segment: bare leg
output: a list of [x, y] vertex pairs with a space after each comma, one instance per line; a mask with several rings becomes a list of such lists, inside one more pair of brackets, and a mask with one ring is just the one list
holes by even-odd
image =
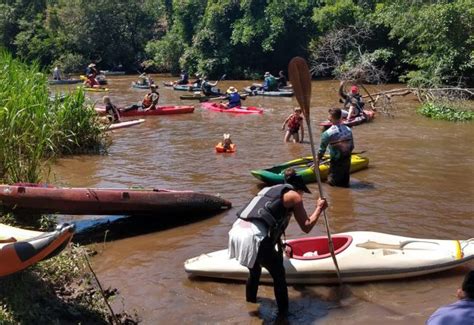
[[287, 130], [285, 134], [284, 141], [285, 143], [290, 141], [291, 134], [289, 130]]

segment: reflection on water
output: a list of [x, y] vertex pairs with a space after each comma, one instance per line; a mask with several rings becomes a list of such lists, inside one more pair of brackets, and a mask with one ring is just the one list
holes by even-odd
[[[265, 108], [264, 115], [240, 116], [201, 110], [198, 103], [179, 100], [180, 93], [160, 87], [160, 102], [168, 104], [196, 104], [194, 114], [150, 117], [141, 125], [112, 132], [112, 143], [107, 155], [74, 157], [60, 160], [54, 169], [57, 183], [69, 186], [124, 187], [136, 185], [179, 190], [191, 190], [220, 195], [234, 204], [232, 209], [214, 217], [194, 223], [105, 243], [94, 260], [94, 266], [103, 284], [119, 288], [126, 308], [136, 308], [146, 324], [167, 323], [245, 323], [274, 321], [276, 308], [271, 286], [262, 285], [259, 290], [260, 304], [246, 304], [243, 283], [189, 280], [184, 271], [183, 262], [188, 258], [227, 247], [227, 232], [235, 219], [235, 212], [258, 192], [263, 185], [249, 174], [249, 170], [267, 167], [311, 153], [308, 134], [303, 144], [284, 144], [281, 125], [297, 103], [291, 98], [249, 97], [244, 104]], [[473, 123], [454, 123], [430, 120], [415, 114], [417, 99], [406, 97], [397, 100], [399, 104], [394, 119], [378, 115], [373, 123], [353, 128], [356, 151], [366, 150], [365, 155], [370, 158], [369, 169], [352, 174], [351, 189], [334, 188], [323, 184], [324, 194], [331, 204], [327, 214], [332, 232], [368, 230], [422, 238], [463, 239], [474, 237], [474, 149], [471, 143], [474, 136]], [[421, 324], [440, 305], [454, 301], [456, 288], [460, 285], [465, 267], [443, 273], [411, 279], [375, 283], [348, 285], [351, 294], [336, 303], [331, 297], [332, 286], [307, 286], [289, 287], [290, 303], [290, 323], [353, 324]], [[337, 81], [313, 81], [311, 119], [315, 142], [319, 143], [317, 122], [326, 119], [327, 107], [338, 106]], [[110, 77], [110, 98], [118, 105], [139, 101], [147, 91], [129, 88], [136, 76]], [[238, 151], [233, 154], [215, 154], [214, 145], [221, 140], [223, 133], [230, 133]], [[218, 86], [223, 90], [232, 85], [240, 89], [252, 82], [238, 81], [221, 81]], [[286, 233], [288, 238], [304, 236], [293, 220]], [[305, 194], [305, 207], [309, 212], [316, 206], [315, 197]], [[324, 227], [321, 223], [308, 236], [324, 234]], [[101, 94], [90, 94], [92, 100], [101, 100]], [[314, 194], [318, 191], [317, 184], [309, 184]], [[122, 302], [117, 302], [115, 308], [122, 309]], [[154, 80], [171, 80], [153, 76]]]

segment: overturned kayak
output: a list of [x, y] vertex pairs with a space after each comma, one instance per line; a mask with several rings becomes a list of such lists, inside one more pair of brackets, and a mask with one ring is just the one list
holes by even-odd
[[51, 85], [57, 85], [70, 84], [74, 84], [82, 82], [82, 80], [80, 79], [63, 79], [59, 80], [48, 80], [48, 84]]
[[2, 224], [0, 224], [0, 277], [6, 276], [22, 270], [40, 261], [54, 256], [62, 251], [67, 246], [73, 235], [75, 226], [66, 224], [58, 225], [54, 231], [49, 232], [45, 232], [26, 230]]
[[105, 131], [111, 131], [123, 128], [125, 128], [141, 124], [145, 122], [145, 119], [134, 119], [136, 120], [132, 120], [115, 123], [109, 124], [105, 127]]
[[[332, 235], [338, 265], [343, 282], [362, 282], [403, 278], [422, 275], [450, 269], [474, 259], [474, 238], [467, 240], [444, 240], [412, 238], [375, 232], [356, 231]], [[327, 236], [321, 237], [304, 238], [287, 241], [289, 254], [284, 255], [284, 264], [288, 284], [321, 284], [338, 283], [338, 279], [329, 250]], [[185, 271], [194, 276], [239, 280], [246, 281], [248, 274], [248, 269], [240, 264], [236, 259], [229, 259], [227, 249], [188, 259], [184, 264]], [[261, 282], [271, 282], [272, 278], [266, 270], [262, 269]]]
[[253, 96], [260, 96], [281, 97], [291, 97], [295, 94], [294, 93], [292, 89], [279, 89], [275, 91], [271, 91], [257, 90], [258, 89], [252, 90], [251, 87], [247, 87], [243, 89], [246, 92], [250, 95]]
[[261, 114], [263, 113], [263, 109], [257, 107], [251, 106], [247, 106], [249, 107], [242, 106], [231, 108], [227, 108], [227, 106], [221, 103], [215, 103], [205, 102], [201, 104], [201, 108], [207, 109], [212, 111], [228, 113], [241, 114]]
[[[284, 172], [287, 168], [292, 167], [294, 168], [297, 174], [301, 175], [305, 183], [316, 182], [316, 175], [313, 169], [313, 159], [312, 155], [307, 157], [303, 157], [280, 164], [266, 169], [252, 170], [251, 174], [258, 179], [268, 184], [279, 184], [284, 182]], [[351, 157], [351, 173], [367, 168], [369, 163], [369, 158], [354, 154]], [[327, 154], [320, 163], [319, 168], [321, 179], [323, 180], [327, 179], [329, 171], [329, 157]]]
[[166, 217], [176, 215], [185, 217], [189, 214], [195, 215], [205, 213], [212, 213], [231, 208], [231, 203], [217, 196], [187, 191], [176, 191], [161, 189], [133, 189], [65, 188], [50, 186], [45, 186], [41, 184], [16, 184], [14, 185], [0, 185], [0, 200], [4, 207], [13, 211], [26, 210], [41, 213], [82, 214], [105, 215], [143, 215], [158, 217]]
[[[168, 106], [164, 105], [165, 106], [157, 106], [156, 109], [151, 109], [146, 111], [138, 109], [134, 109], [126, 111], [123, 111], [123, 108], [118, 108], [120, 112], [120, 116], [124, 117], [139, 116], [167, 115], [178, 114], [193, 113], [194, 109], [194, 106], [188, 105], [184, 105], [180, 106], [176, 105], [172, 105]], [[95, 110], [98, 114], [103, 115], [105, 114], [105, 106], [100, 105], [95, 106]]]
[[[374, 119], [375, 115], [375, 112], [370, 110], [364, 110], [364, 114], [348, 120], [349, 119], [343, 119], [342, 123], [348, 126], [354, 126], [369, 122]], [[332, 124], [329, 120], [322, 122], [318, 124], [326, 129], [333, 125]]]
[[234, 144], [230, 144], [230, 148], [224, 148], [224, 147], [222, 143], [223, 142], [219, 142], [215, 147], [216, 152], [219, 153], [234, 153], [236, 150], [236, 145]]

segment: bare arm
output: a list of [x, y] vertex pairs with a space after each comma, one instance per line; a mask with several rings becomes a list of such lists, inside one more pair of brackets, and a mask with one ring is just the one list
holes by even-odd
[[285, 126], [289, 120], [292, 116], [292, 114], [290, 114], [285, 120], [283, 123], [282, 128], [283, 131], [285, 128]]
[[294, 191], [289, 191], [284, 194], [283, 200], [285, 208], [292, 208], [296, 220], [301, 230], [306, 233], [309, 233], [313, 228], [320, 216], [322, 212], [326, 209], [327, 205], [327, 201], [324, 199], [318, 199], [317, 206], [313, 213], [308, 217], [308, 216], [304, 207], [301, 195]]

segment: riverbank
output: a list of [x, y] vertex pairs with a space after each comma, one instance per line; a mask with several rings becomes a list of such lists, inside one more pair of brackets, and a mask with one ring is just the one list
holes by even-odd
[[48, 260], [41, 262], [26, 270], [0, 280], [0, 324], [62, 324], [66, 323], [99, 324], [107, 324], [116, 323], [113, 318], [119, 319], [120, 324], [136, 324], [140, 321], [137, 314], [129, 314], [123, 310], [117, 312], [112, 316], [104, 299], [118, 299], [118, 289], [107, 288], [102, 293], [93, 275], [87, 266], [86, 257], [92, 253], [82, 246], [71, 245], [59, 255]]

